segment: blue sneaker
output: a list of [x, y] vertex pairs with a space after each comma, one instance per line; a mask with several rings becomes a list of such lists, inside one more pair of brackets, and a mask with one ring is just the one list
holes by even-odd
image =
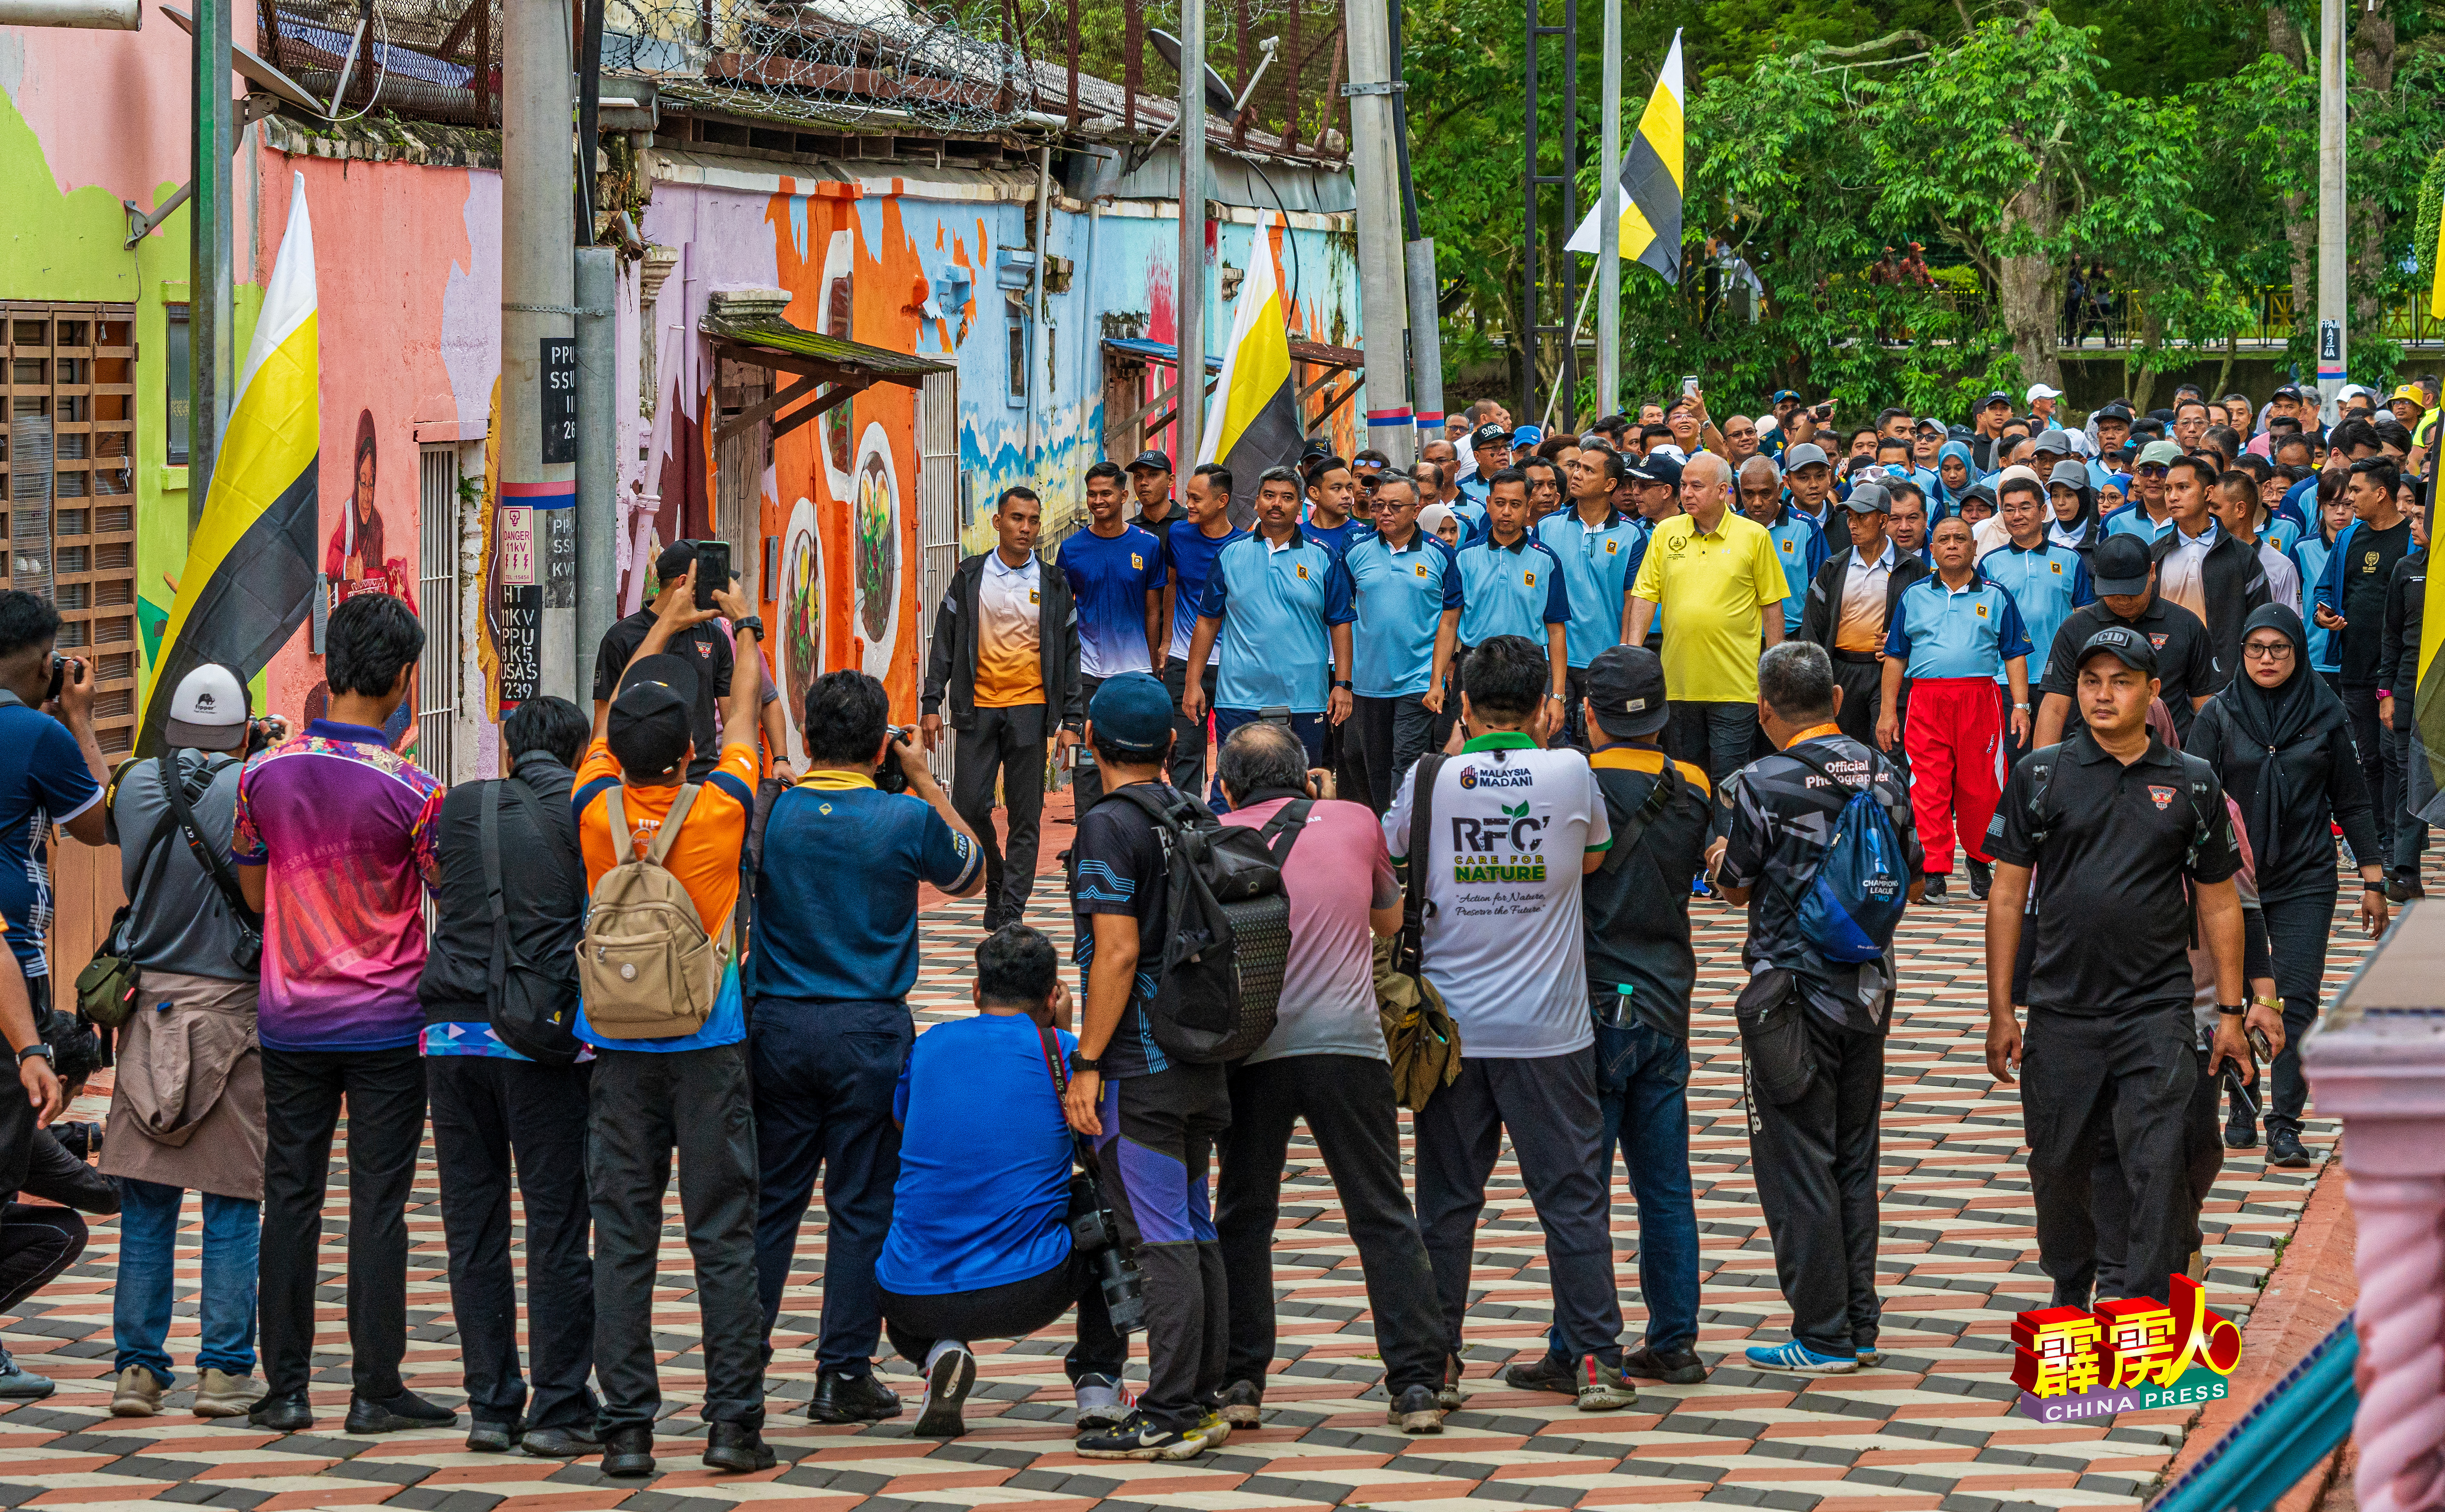
[[1752, 1346], [1745, 1351], [1750, 1364], [1760, 1369], [1786, 1372], [1808, 1373], [1847, 1373], [1857, 1370], [1857, 1355], [1820, 1353], [1796, 1339], [1775, 1347]]

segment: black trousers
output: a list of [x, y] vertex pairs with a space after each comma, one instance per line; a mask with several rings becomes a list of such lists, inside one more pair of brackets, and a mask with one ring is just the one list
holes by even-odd
[[1585, 717], [1588, 667], [1566, 667], [1566, 709], [1563, 723], [1557, 743], [1564, 743], [1582, 751], [1590, 751], [1592, 744]]
[[2380, 843], [2379, 856], [2354, 859], [2363, 864], [2374, 861], [2391, 869], [2393, 839], [2405, 802], [2399, 761], [2389, 733], [2383, 729], [2379, 717], [2376, 687], [2346, 685], [2341, 690], [2353, 743], [2374, 806]]
[[[2094, 1297], [2108, 1299], [2129, 1296], [2124, 1261], [2130, 1246], [2131, 1182], [2110, 1132], [2100, 1132], [2092, 1178], [2092, 1212], [2097, 1230]], [[2189, 1201], [2191, 1250], [2204, 1246], [2198, 1217], [2224, 1163], [2225, 1153], [2218, 1119], [2218, 1080], [2209, 1074], [2210, 1052], [2193, 1047], [2198, 1077], [2184, 1118], [2185, 1166]]]
[[[1167, 658], [1162, 679], [1173, 703], [1175, 742], [1167, 769], [1171, 783], [1176, 790], [1194, 795], [1205, 793], [1206, 720], [1190, 721], [1180, 713], [1185, 689], [1186, 663], [1181, 656]], [[1201, 682], [1209, 715], [1214, 703], [1218, 683], [1219, 665], [1210, 657]], [[1088, 806], [1083, 796], [1076, 801], [1074, 814], [1083, 815]]]
[[[1083, 759], [1073, 772], [1072, 782], [1073, 796], [1073, 818], [1084, 815], [1101, 796], [1104, 791], [1099, 766]], [[1104, 679], [1082, 673], [1080, 677], [1080, 706], [1082, 710], [1090, 706]], [[1180, 722], [1177, 716], [1178, 699], [1174, 696], [1175, 726]], [[1209, 678], [1214, 674], [1209, 667]]]
[[735, 1044], [683, 1052], [604, 1051], [596, 1062], [588, 1106], [592, 1164], [590, 1189], [596, 1250], [594, 1269], [595, 1362], [604, 1400], [599, 1429], [652, 1425], [662, 1407], [652, 1309], [660, 1274], [660, 1243], [675, 1150], [678, 1158], [680, 1199], [700, 1315], [704, 1378], [703, 1419], [760, 1428], [764, 1417], [762, 1333], [754, 1260], [756, 1134], [750, 1107], [745, 1046]]
[[768, 1334], [776, 1319], [805, 1215], [820, 1171], [826, 1195], [826, 1251], [817, 1353], [820, 1372], [868, 1375], [881, 1338], [880, 1291], [873, 1272], [889, 1227], [902, 1138], [892, 1115], [895, 1090], [914, 1040], [913, 1018], [905, 1001], [824, 1001], [764, 997], [756, 1000], [749, 1030], [759, 1189], [755, 1228], [756, 1277], [763, 1326]]
[[[592, 1429], [598, 1407], [588, 1382], [593, 1364], [594, 1304], [588, 1196], [588, 1115], [592, 1062], [564, 1067], [480, 1055], [431, 1056], [427, 1075], [454, 1315], [457, 1327], [470, 1415], [479, 1422], [531, 1428]], [[518, 1351], [511, 1195], [513, 1165], [527, 1221], [526, 1252], [534, 1388], [531, 1413]]]
[[[2429, 826], [2416, 814], [2411, 799], [2416, 786], [2413, 764], [2425, 758], [2416, 747], [2416, 731], [2406, 725], [2386, 731], [2391, 774], [2396, 780], [2394, 828], [2387, 875], [2393, 880], [2417, 884], [2420, 881], [2422, 858], [2429, 844]], [[2397, 696], [2398, 720], [2404, 718], [2401, 710], [2413, 695], [2407, 692]]]
[[1228, 1345], [1227, 1286], [1222, 1256], [1209, 1210], [1208, 1179], [1212, 1156], [1230, 1127], [1231, 1110], [1224, 1069], [1218, 1065], [1178, 1066], [1153, 1074], [1103, 1081], [1099, 1113], [1104, 1133], [1094, 1142], [1098, 1178], [1123, 1239], [1143, 1275], [1148, 1378], [1136, 1405], [1154, 1422], [1172, 1428], [1190, 1428], [1220, 1400]]
[[1051, 1326], [1074, 1305], [1077, 1310], [1076, 1341], [1064, 1365], [1073, 1386], [1091, 1373], [1119, 1378], [1127, 1363], [1128, 1339], [1113, 1330], [1100, 1282], [1089, 1259], [1073, 1251], [1061, 1264], [1036, 1277], [975, 1291], [929, 1295], [881, 1294], [885, 1331], [895, 1352], [922, 1370], [934, 1344], [946, 1339], [967, 1344], [979, 1339], [1024, 1338]]
[[1748, 763], [1759, 726], [1754, 703], [1670, 700], [1670, 733], [1676, 749], [1670, 755], [1701, 767], [1707, 772], [1711, 789], [1720, 791], [1726, 779]]
[[2123, 1247], [2122, 1283], [2128, 1295], [2167, 1299], [2170, 1276], [2186, 1270], [2194, 1234], [2186, 1131], [2200, 1067], [2188, 1003], [2137, 1006], [2099, 1016], [2072, 1016], [2032, 1006], [2024, 1034], [2022, 1098], [2041, 1267], [2055, 1282], [2053, 1305], [2087, 1307], [2096, 1272], [2099, 1241], [2092, 1204], [2093, 1175], [2100, 1140], [2110, 1139], [2118, 1153], [2128, 1193], [2128, 1238]]
[[1422, 693], [1388, 698], [1357, 697], [1352, 719], [1341, 728], [1344, 751], [1353, 753], [1356, 774], [1363, 781], [1343, 792], [1342, 796], [1366, 803], [1379, 814], [1389, 810], [1404, 775], [1428, 748], [1435, 716], [1424, 707]]
[[[1046, 743], [1051, 737], [1045, 705], [1039, 703], [1005, 708], [977, 708], [971, 727], [956, 731], [953, 808], [976, 834], [985, 857], [985, 915], [990, 925], [1020, 919], [1034, 888], [1043, 801]], [[999, 844], [993, 821], [997, 775], [999, 778], [1007, 818], [1007, 842]]]
[[354, 1395], [368, 1401], [391, 1401], [404, 1389], [398, 1370], [404, 1352], [407, 1234], [404, 1217], [426, 1115], [426, 1066], [417, 1045], [375, 1051], [305, 1052], [261, 1048], [266, 1107], [266, 1143], [259, 1305], [267, 1388], [271, 1398], [306, 1392], [313, 1372], [314, 1313], [331, 1144], [345, 1099], [348, 1122], [348, 1206], [345, 1276]]
[[[2320, 1017], [2324, 992], [2324, 980], [2327, 952], [2341, 893], [2331, 877], [2322, 890], [2275, 898], [2261, 896], [2261, 906], [2283, 1009], [2286, 1042], [2270, 1068], [2271, 1089], [2252, 1092], [2266, 1101], [2262, 1110], [2269, 1135], [2281, 1129], [2299, 1134], [2308, 1089], [2300, 1062], [2299, 1042]], [[2324, 835], [2313, 838], [2323, 846]]]
[[1876, 1185], [1884, 1038], [1834, 1024], [1814, 1009], [1802, 1009], [1816, 1070], [1806, 1091], [1792, 1102], [1776, 1106], [1761, 1097], [1744, 1076], [1758, 1191], [1773, 1247], [1779, 1282], [1793, 1314], [1792, 1336], [1820, 1353], [1846, 1354], [1876, 1346], [1880, 1317], [1875, 1269], [1878, 1226]]
[[1434, 1276], [1402, 1182], [1396, 1092], [1386, 1062], [1344, 1055], [1292, 1055], [1240, 1068], [1229, 1074], [1230, 1131], [1222, 1146], [1217, 1221], [1229, 1298], [1230, 1347], [1225, 1379], [1262, 1383], [1275, 1355], [1276, 1325], [1272, 1258], [1288, 1144], [1296, 1123], [1306, 1120], [1341, 1202], [1346, 1229], [1357, 1247], [1387, 1390], [1394, 1397], [1411, 1384], [1434, 1388], [1441, 1380], [1445, 1331], [1435, 1299]]
[[54, 1279], [82, 1255], [88, 1239], [88, 1227], [83, 1216], [71, 1209], [10, 1202], [0, 1207], [0, 1312], [14, 1313], [19, 1304]]
[[1862, 663], [1849, 660], [1854, 653], [1834, 653], [1832, 664], [1834, 680], [1842, 692], [1835, 721], [1845, 736], [1876, 749], [1875, 732], [1881, 707], [1881, 664], [1872, 658]]
[[1459, 1079], [1437, 1092], [1414, 1119], [1416, 1200], [1421, 1232], [1433, 1271], [1443, 1331], [1442, 1353], [1460, 1354], [1478, 1220], [1503, 1133], [1508, 1132], [1523, 1183], [1543, 1231], [1553, 1294], [1556, 1336], [1570, 1358], [1593, 1354], [1609, 1367], [1618, 1365], [1622, 1320], [1614, 1273], [1609, 1192], [1602, 1178], [1601, 1112], [1592, 1057], [1584, 1049], [1546, 1058], [1464, 1058]]

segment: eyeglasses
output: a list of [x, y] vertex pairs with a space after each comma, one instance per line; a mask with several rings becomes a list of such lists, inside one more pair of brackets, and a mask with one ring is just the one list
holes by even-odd
[[2273, 662], [2287, 660], [2293, 655], [2293, 648], [2288, 640], [2272, 644], [2246, 644], [2242, 649], [2247, 659]]
[[2143, 464], [2137, 471], [2137, 476], [2142, 477], [2156, 478], [2169, 476], [2169, 468], [2161, 464]]

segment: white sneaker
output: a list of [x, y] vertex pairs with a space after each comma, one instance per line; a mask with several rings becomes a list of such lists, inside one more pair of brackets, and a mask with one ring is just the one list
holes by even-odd
[[1117, 1377], [1097, 1373], [1081, 1376], [1074, 1389], [1076, 1427], [1082, 1430], [1117, 1427], [1127, 1416], [1134, 1405], [1134, 1397], [1125, 1390]]

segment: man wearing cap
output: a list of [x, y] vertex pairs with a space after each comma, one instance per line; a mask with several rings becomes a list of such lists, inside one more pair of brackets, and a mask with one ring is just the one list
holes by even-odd
[[2217, 525], [2213, 500], [2220, 470], [2206, 457], [2185, 457], [2172, 460], [2164, 486], [2170, 527], [2152, 546], [2159, 594], [2192, 611], [2206, 625], [2216, 681], [2203, 691], [2214, 692], [2239, 672], [2244, 626], [2249, 615], [2270, 601], [2266, 570], [2253, 549]]
[[1783, 603], [1785, 635], [1796, 635], [1801, 627], [1806, 591], [1829, 554], [1822, 531], [1813, 519], [1797, 512], [1786, 502], [1782, 473], [1771, 459], [1759, 456], [1741, 463], [1737, 473], [1741, 512], [1765, 530], [1774, 543], [1790, 590]]
[[1995, 471], [1994, 446], [2012, 412], [2011, 401], [2007, 393], [1999, 390], [1987, 393], [1972, 409], [1972, 421], [1975, 434], [1970, 443], [1975, 466], [1981, 474]]
[[1829, 507], [1834, 486], [1832, 460], [1822, 447], [1810, 440], [1786, 447], [1780, 457], [1791, 510], [1804, 516], [1829, 534], [1838, 526]]
[[121, 1185], [121, 1244], [112, 1297], [116, 1416], [152, 1416], [173, 1380], [167, 1339], [173, 1314], [174, 1257], [186, 1188], [196, 1189], [203, 1222], [195, 1411], [202, 1417], [235, 1416], [252, 1408], [265, 1390], [254, 1377], [256, 1295], [266, 1116], [256, 1026], [259, 968], [248, 956], [239, 915], [195, 848], [184, 842], [164, 784], [172, 767], [205, 852], [227, 854], [244, 756], [250, 744], [250, 698], [244, 681], [229, 667], [208, 663], [186, 674], [174, 691], [163, 756], [122, 765], [104, 795], [108, 842], [120, 847], [122, 887], [129, 903], [125, 953], [141, 970], [142, 1006], [118, 1032], [108, 1128], [99, 1166]]
[[[1079, 692], [1088, 700], [1103, 679], [1131, 670], [1149, 671], [1160, 666], [1167, 654], [1162, 598], [1167, 575], [1160, 538], [1125, 522], [1121, 470], [1106, 461], [1089, 467], [1084, 480], [1089, 527], [1063, 539], [1056, 559], [1076, 608]], [[1092, 767], [1078, 769], [1073, 781], [1077, 805], [1091, 808], [1100, 792], [1099, 776]]]
[[2025, 399], [2032, 423], [2048, 428], [2056, 428], [2059, 423], [2055, 418], [2057, 402], [2062, 397], [2062, 391], [2044, 383], [2037, 383], [2027, 386]]
[[1816, 417], [1803, 403], [1801, 396], [1796, 390], [1782, 389], [1770, 396], [1769, 404], [1774, 425], [1761, 428], [1764, 433], [1762, 444], [1763, 453], [1782, 462], [1782, 454], [1787, 447], [1811, 439], [1817, 432]]
[[1874, 741], [1881, 706], [1883, 654], [1895, 606], [1905, 588], [1932, 570], [1917, 555], [1899, 551], [1888, 535], [1889, 493], [1881, 482], [1861, 481], [1840, 507], [1852, 548], [1829, 557], [1808, 588], [1799, 636], [1826, 649], [1841, 698], [1834, 718], [1846, 737], [1864, 745]]
[[[716, 1001], [699, 1029], [652, 1038], [601, 1034], [581, 1004], [575, 1033], [597, 1052], [590, 1097], [588, 1182], [595, 1227], [596, 1374], [604, 1395], [600, 1420], [606, 1476], [635, 1477], [654, 1472], [653, 1428], [663, 1405], [654, 1342], [653, 1300], [673, 1152], [683, 1174], [680, 1202], [693, 1257], [705, 1361], [706, 1464], [719, 1469], [756, 1470], [775, 1463], [761, 1438], [765, 1323], [757, 1305], [757, 1136], [737, 962], [732, 953], [743, 849], [760, 764], [753, 732], [760, 691], [762, 624], [729, 587], [715, 591], [716, 610], [695, 608], [693, 562], [626, 666], [613, 675], [618, 693], [598, 714], [571, 799], [589, 891], [611, 869], [653, 847], [681, 884], [722, 961]], [[694, 783], [693, 664], [665, 647], [719, 613], [729, 616], [738, 654], [723, 724], [735, 736], [703, 783]], [[785, 793], [767, 820], [767, 882], [793, 868], [779, 833]], [[684, 792], [688, 801], [669, 842], [661, 837]], [[807, 729], [811, 759], [820, 764], [815, 728]]]
[[[1022, 918], [1036, 877], [1047, 740], [1054, 741], [1056, 756], [1075, 744], [1083, 715], [1078, 616], [1067, 574], [1053, 568], [1035, 550], [1041, 524], [1041, 503], [1032, 490], [1005, 489], [991, 518], [998, 547], [961, 561], [938, 608], [923, 696], [921, 728], [927, 750], [938, 749], [944, 729], [941, 708], [947, 692], [955, 744], [954, 806], [982, 848], [986, 933]], [[998, 783], [1007, 809], [1007, 845], [998, 844], [992, 817]]]
[[1712, 808], [1708, 780], [1698, 766], [1668, 759], [1657, 740], [1670, 717], [1662, 661], [1643, 647], [1612, 645], [1597, 653], [1587, 669], [1579, 715], [1596, 748], [1589, 759], [1615, 842], [1581, 885], [1588, 996], [1596, 1020], [1593, 1056], [1602, 1118], [1599, 1140], [1608, 1189], [1616, 1148], [1628, 1176], [1639, 1221], [1639, 1285], [1648, 1312], [1642, 1346], [1624, 1354], [1624, 1374], [1683, 1385], [1702, 1380], [1706, 1369], [1694, 1352], [1698, 1325], [1699, 1249], [1689, 1163], [1689, 1017], [1695, 975], [1686, 880], [1704, 868]]
[[1420, 507], [1416, 489], [1408, 479], [1390, 475], [1375, 494], [1376, 530], [1352, 547], [1343, 559], [1353, 596], [1353, 715], [1344, 737], [1353, 731], [1363, 790], [1348, 793], [1380, 813], [1389, 807], [1400, 776], [1429, 746], [1434, 719], [1443, 709], [1445, 678], [1452, 660], [1465, 596], [1453, 551], [1417, 524]]
[[1467, 440], [1474, 470], [1459, 482], [1459, 491], [1466, 502], [1456, 509], [1474, 530], [1482, 530], [1489, 480], [1494, 474], [1509, 467], [1512, 459], [1511, 434], [1507, 427], [1488, 420], [1472, 431]]
[[1621, 458], [1607, 451], [1590, 450], [1574, 458], [1570, 479], [1570, 508], [1556, 512], [1538, 523], [1533, 535], [1557, 559], [1571, 612], [1566, 634], [1568, 663], [1566, 738], [1582, 746], [1589, 737], [1578, 717], [1589, 665], [1599, 652], [1620, 643], [1630, 585], [1648, 532], [1643, 521], [1624, 515], [1613, 505], [1614, 484], [1629, 472]]
[[[2032, 477], [2016, 476], [1998, 483], [1999, 514], [2008, 540], [1978, 557], [1977, 572], [2010, 594], [2033, 647], [2050, 651], [2057, 631], [2073, 611], [2094, 602], [2095, 594], [2084, 554], [2051, 538], [2052, 513], [2046, 491]], [[2032, 724], [2007, 720], [2004, 770], [2006, 774], [2029, 747]], [[2029, 705], [2028, 692], [2011, 695], [2005, 676], [1997, 672], [1998, 696], [2007, 704]], [[2057, 466], [2070, 469], [2065, 477], [2084, 477], [2077, 463], [2067, 461]], [[1983, 896], [1984, 887], [1973, 887], [1973, 895]]]
[[2151, 547], [2174, 529], [2171, 504], [2166, 495], [2166, 482], [2172, 464], [2188, 454], [2174, 441], [2159, 439], [2148, 442], [2139, 453], [2133, 474], [2135, 497], [2133, 502], [2105, 520], [2105, 532], [2109, 535], [2133, 534]]
[[2223, 684], [2215, 670], [2208, 630], [2199, 617], [2157, 592], [2157, 566], [2139, 538], [2126, 534], [2108, 537], [2091, 551], [2089, 564], [2097, 602], [2072, 611], [2056, 633], [2039, 686], [2040, 700], [2033, 746], [2048, 746], [2068, 738], [2081, 722], [2078, 661], [2081, 648], [2100, 630], [2119, 625], [2136, 631], [2150, 646], [2155, 663], [2152, 669], [2178, 736], [2187, 736], [2195, 710]]
[[[1203, 680], [1209, 658], [1219, 655], [1219, 673], [1212, 705], [1217, 744], [1242, 723], [1278, 712], [1321, 765], [1326, 721], [1341, 723], [1353, 708], [1351, 679], [1353, 606], [1349, 574], [1337, 555], [1300, 532], [1298, 476], [1289, 468], [1267, 469], [1258, 489], [1256, 532], [1227, 544], [1217, 553], [1202, 592], [1185, 674], [1182, 711], [1192, 721], [1202, 721], [1208, 706]], [[1208, 800], [1221, 806], [1219, 788]]]
[[2290, 420], [2296, 431], [2305, 428], [2299, 411], [2301, 394], [2296, 386], [2281, 385], [2274, 391], [2266, 408], [2262, 423], [2244, 447], [2245, 452], [2274, 460], [2276, 439], [2274, 422], [2277, 419]]
[[2117, 478], [2118, 457], [2130, 434], [2132, 413], [2126, 405], [2117, 401], [2103, 406], [2092, 415], [2090, 424], [2094, 437], [2096, 456], [2087, 459], [2085, 466], [2092, 489], [2102, 489]]
[[[722, 732], [717, 723], [722, 700], [728, 696], [733, 675], [733, 646], [709, 620], [693, 623], [677, 634], [670, 653], [689, 659], [698, 672], [691, 710], [691, 736], [698, 754], [688, 780], [702, 782], [718, 762]], [[613, 623], [605, 632], [597, 651], [592, 710], [599, 722], [617, 690], [619, 674], [636, 657], [637, 649], [655, 625], [662, 607], [697, 561], [694, 542], [681, 540], [665, 547], [655, 559], [658, 597], [635, 612]]]
[[1661, 653], [1673, 698], [1676, 753], [1702, 762], [1716, 786], [1747, 761], [1756, 731], [1756, 648], [1779, 644], [1784, 637], [1784, 616], [1777, 610], [1790, 590], [1777, 549], [1764, 529], [1730, 508], [1730, 471], [1720, 457], [1706, 453], [1682, 471], [1681, 514], [1657, 525], [1637, 570], [1624, 643], [1641, 645], [1659, 608], [1672, 615], [1672, 631]]
[[[2251, 1065], [2245, 1022], [2283, 1044], [2281, 1015], [2261, 1005], [2245, 1009], [2242, 905], [2231, 879], [2242, 864], [2221, 785], [2209, 763], [2168, 750], [2147, 728], [2150, 700], [2168, 695], [2157, 677], [2158, 653], [2142, 626], [2118, 623], [2095, 629], [2069, 653], [2082, 724], [2066, 741], [2036, 750], [2015, 769], [1988, 831], [1998, 867], [1987, 914], [1988, 1068], [1999, 1083], [2020, 1078], [2042, 1269], [2054, 1280], [2053, 1306], [2089, 1307], [2097, 1264], [2091, 1185], [2100, 1144], [2110, 1139], [2131, 1187], [2123, 1274], [2130, 1293], [2169, 1301], [2171, 1277], [2187, 1269], [2196, 1218], [2188, 1175], [2188, 1112], [2201, 1067], [2193, 1047], [2192, 931], [2212, 959], [2218, 1019], [2206, 1074]], [[2014, 968], [2024, 929], [2034, 931], [2024, 1029], [2015, 1017]]]
[[1167, 453], [1149, 448], [1126, 466], [1131, 493], [1140, 509], [1129, 522], [1163, 541], [1178, 513], [1172, 495], [1174, 478], [1171, 460]]

